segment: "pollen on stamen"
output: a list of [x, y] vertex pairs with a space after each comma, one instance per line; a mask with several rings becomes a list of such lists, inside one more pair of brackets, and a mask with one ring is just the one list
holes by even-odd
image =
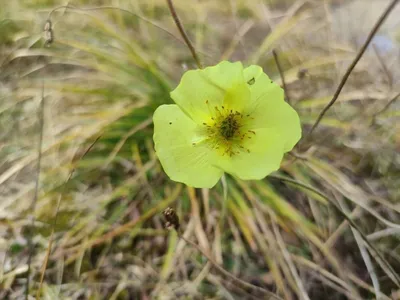
[[[222, 106], [215, 106], [210, 111], [210, 121], [201, 123], [205, 126], [205, 132], [208, 137], [208, 146], [217, 151], [220, 155], [232, 157], [241, 153], [250, 153], [250, 150], [243, 145], [247, 139], [251, 139], [252, 134], [256, 133], [242, 127], [246, 125], [242, 122], [251, 115], [246, 115], [238, 111], [221, 105]], [[213, 106], [208, 106], [210, 110]], [[214, 115], [211, 113], [214, 112]]]

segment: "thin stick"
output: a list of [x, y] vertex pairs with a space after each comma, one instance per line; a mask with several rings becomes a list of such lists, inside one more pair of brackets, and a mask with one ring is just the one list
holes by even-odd
[[392, 267], [384, 258], [373, 244], [369, 241], [367, 237], [360, 229], [351, 218], [346, 213], [342, 211], [338, 204], [325, 194], [309, 185], [303, 183], [293, 179], [282, 176], [276, 175], [269, 175], [269, 177], [277, 179], [286, 182], [299, 186], [313, 192], [328, 201], [337, 211], [337, 212], [349, 222], [350, 226], [357, 230], [363, 240], [376, 260], [380, 259], [383, 264], [385, 264], [385, 267], [391, 271], [393, 278], [391, 278], [394, 283], [400, 288], [400, 276], [394, 271]]
[[125, 9], [119, 8], [120, 7], [109, 6], [87, 7], [79, 8], [69, 4], [67, 5], [62, 5], [55, 8], [49, 12], [48, 16], [48, 20], [50, 20], [54, 12], [60, 9], [65, 9], [65, 11], [70, 10], [82, 11], [83, 12], [87, 11], [106, 10], [118, 10], [136, 17], [141, 20], [146, 22], [167, 33], [169, 35], [178, 41], [182, 43], [184, 43], [183, 41], [172, 33], [162, 27], [154, 22], [144, 17]]
[[[354, 236], [355, 240], [357, 244], [362, 258], [366, 267], [372, 283], [373, 285], [375, 295], [377, 295], [377, 300], [381, 300], [380, 299], [379, 295], [381, 294], [380, 289], [380, 284], [373, 264], [370, 256], [367, 250], [367, 248], [362, 239], [359, 232], [355, 229], [356, 228], [351, 227], [351, 230]], [[348, 206], [344, 203], [343, 199], [337, 199], [339, 203], [340, 206], [346, 214], [349, 214], [349, 210]]]
[[235, 283], [245, 288], [247, 288], [258, 292], [268, 296], [269, 297], [268, 299], [272, 298], [281, 300], [283, 299], [273, 293], [265, 289], [244, 281], [236, 277], [232, 274], [220, 266], [214, 259], [195, 243], [190, 240], [186, 239], [177, 229], [178, 236], [183, 240], [198, 250], [202, 255], [206, 257], [211, 264], [222, 274], [230, 279]]
[[382, 113], [388, 109], [391, 105], [393, 103], [400, 97], [400, 93], [397, 94], [390, 100], [389, 101], [382, 109], [374, 114], [373, 117], [374, 118], [378, 115]]
[[286, 245], [276, 223], [277, 221], [276, 215], [271, 210], [270, 215], [273, 221], [271, 222], [278, 246], [281, 250], [281, 252], [286, 263], [293, 277], [298, 288], [298, 293], [302, 300], [310, 300], [309, 296], [300, 277], [292, 260], [289, 252], [286, 247]]
[[385, 63], [383, 58], [379, 50], [376, 45], [376, 44], [373, 43], [372, 46], [375, 53], [379, 62], [381, 65], [383, 71], [386, 75], [389, 87], [390, 88], [392, 88], [393, 84], [393, 80], [392, 75], [390, 72], [390, 71]]
[[180, 20], [173, 5], [172, 0], [166, 0], [170, 11], [176, 25], [181, 35], [189, 49], [192, 55], [192, 56], [196, 63], [199, 69], [202, 69], [202, 65], [198, 56], [195, 50], [195, 49], [189, 39]]
[[[183, 41], [177, 37], [172, 33], [162, 27], [156, 23], [144, 17], [127, 10], [120, 8], [112, 6], [103, 6], [88, 8], [81, 8], [75, 7], [71, 5], [65, 5], [59, 6], [50, 11], [48, 17], [49, 21], [54, 12], [62, 8], [66, 9], [82, 11], [93, 11], [98, 10], [115, 9], [132, 15], [152, 25], [165, 32], [181, 43], [185, 43], [189, 48], [196, 63], [199, 68], [203, 68], [198, 57], [196, 51], [192, 45], [181, 23], [171, 2], [172, 9], [171, 13], [179, 30], [182, 37], [183, 37], [184, 41]], [[208, 56], [208, 54], [200, 52], [204, 55]], [[171, 0], [167, 0], [168, 2]]]
[[282, 83], [282, 86], [285, 93], [286, 99], [286, 100], [289, 104], [291, 102], [290, 99], [288, 90], [285, 79], [283, 70], [280, 63], [278, 55], [276, 50], [274, 49], [272, 52], [277, 68], [279, 72]]
[[381, 26], [384, 21], [393, 9], [399, 0], [393, 0], [382, 14], [370, 32], [366, 40], [353, 61], [346, 71], [339, 85], [336, 90], [332, 99], [323, 110], [322, 110], [313, 126], [309, 132], [309, 136], [311, 136], [313, 132], [320, 122], [326, 113], [335, 102], [338, 98], [345, 84], [351, 73], [363, 55], [371, 41]]
[[[41, 269], [41, 273], [39, 285], [36, 296], [36, 299], [40, 300], [41, 291], [44, 279], [45, 271], [46, 271], [51, 252], [53, 243], [54, 241], [54, 234], [56, 226], [57, 226], [59, 209], [60, 209], [62, 199], [62, 195], [64, 194], [66, 188], [66, 184], [69, 182], [73, 175], [76, 169], [75, 166], [70, 172], [64, 184], [63, 191], [59, 193], [55, 215], [53, 222], [50, 238], [49, 244], [46, 253], [45, 260], [43, 264]], [[76, 161], [83, 159], [86, 155], [92, 148], [97, 141], [99, 140], [102, 135], [103, 134], [99, 134], [96, 138], [79, 158], [80, 159], [73, 158], [72, 161], [73, 165]]]
[[43, 145], [44, 120], [44, 109], [45, 105], [44, 88], [44, 80], [42, 80], [41, 102], [38, 113], [39, 125], [39, 138], [37, 150], [38, 152], [38, 159], [36, 169], [36, 177], [34, 193], [33, 199], [29, 209], [32, 215], [31, 220], [30, 231], [28, 235], [28, 242], [27, 240], [28, 252], [29, 250], [27, 265], [28, 263], [27, 278], [25, 294], [25, 299], [28, 300], [29, 296], [30, 280], [31, 267], [33, 252], [34, 252], [32, 239], [33, 239], [35, 216], [36, 202], [37, 204], [39, 190], [40, 174], [42, 157]]

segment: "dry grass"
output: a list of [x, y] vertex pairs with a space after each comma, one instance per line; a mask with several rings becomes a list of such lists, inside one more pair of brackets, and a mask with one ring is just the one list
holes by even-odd
[[[370, 47], [352, 73], [337, 101], [310, 138], [302, 141], [284, 160], [280, 172], [261, 181], [245, 182], [228, 176], [212, 190], [194, 190], [168, 180], [156, 158], [152, 143], [152, 113], [160, 104], [172, 102], [168, 95], [187, 68], [195, 68], [195, 62], [177, 30], [164, 0], [106, 1], [107, 7], [90, 9], [86, 1], [70, 1], [74, 7], [57, 9], [51, 16], [54, 41], [46, 48], [42, 30], [51, 10], [61, 4], [56, 1], [13, 1], [0, 15], [0, 299], [24, 299], [25, 293], [45, 299], [264, 299], [256, 290], [235, 284], [211, 264], [196, 248], [188, 244], [173, 231], [165, 230], [161, 213], [168, 206], [174, 207], [180, 217], [183, 238], [193, 242], [216, 263], [238, 278], [269, 291], [282, 299], [399, 299], [400, 295], [400, 252], [399, 243], [400, 221], [400, 137], [399, 108], [395, 96], [399, 94], [398, 45], [390, 50]], [[174, 0], [176, 9], [203, 64], [210, 65], [223, 59], [242, 60], [245, 65], [257, 62], [278, 82], [282, 82], [271, 50], [277, 51], [291, 102], [300, 115], [305, 133], [309, 131], [321, 111], [331, 98], [343, 74], [360, 47], [359, 41], [338, 26], [336, 1], [221, 1], [196, 1]], [[34, 198], [42, 95], [42, 80], [44, 84], [44, 123], [39, 191], [34, 213], [29, 209]], [[32, 257], [29, 291], [26, 291], [29, 253]], [[369, 29], [359, 28], [359, 37], [364, 40]], [[31, 236], [33, 247], [27, 247]]]

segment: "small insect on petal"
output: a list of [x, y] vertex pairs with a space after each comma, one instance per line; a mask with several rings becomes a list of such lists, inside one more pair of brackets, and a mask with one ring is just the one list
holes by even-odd
[[250, 79], [247, 83], [249, 85], [253, 85], [255, 82], [255, 78], [254, 77]]

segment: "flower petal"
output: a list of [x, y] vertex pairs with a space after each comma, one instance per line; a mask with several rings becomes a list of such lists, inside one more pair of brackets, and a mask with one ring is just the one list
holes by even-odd
[[241, 62], [232, 63], [227, 61], [223, 61], [215, 66], [208, 67], [204, 69], [187, 71], [182, 77], [180, 83], [175, 90], [171, 92], [171, 97], [181, 109], [193, 119], [196, 123], [200, 124], [209, 120], [214, 112], [215, 107], [225, 106], [230, 109], [241, 111], [248, 100], [250, 96], [249, 88], [244, 80], [243, 69]]
[[156, 153], [162, 165], [164, 170], [172, 180], [184, 183], [190, 186], [200, 188], [212, 188], [218, 181], [224, 172], [214, 166], [210, 162], [215, 154], [208, 148], [200, 143], [194, 146], [193, 142], [199, 139], [197, 132], [198, 125], [185, 115], [177, 105], [162, 105], [156, 109], [153, 117], [154, 127], [154, 140]]
[[249, 138], [243, 146], [250, 151], [242, 151], [230, 157], [228, 156], [221, 157], [214, 163], [226, 172], [244, 180], [258, 180], [263, 178], [272, 172], [278, 170], [283, 157], [283, 150], [284, 146], [281, 137], [272, 129], [268, 129], [258, 129], [254, 130], [255, 133], [250, 140]]
[[274, 128], [284, 141], [284, 151], [287, 152], [291, 150], [301, 137], [301, 126], [298, 114], [289, 104], [284, 101], [284, 93], [282, 89], [267, 76], [259, 66], [252, 65], [244, 70], [244, 76], [246, 81], [253, 84], [249, 84], [251, 95], [251, 101], [246, 109], [246, 113], [251, 115], [253, 119], [249, 125], [252, 129], [263, 128]]

